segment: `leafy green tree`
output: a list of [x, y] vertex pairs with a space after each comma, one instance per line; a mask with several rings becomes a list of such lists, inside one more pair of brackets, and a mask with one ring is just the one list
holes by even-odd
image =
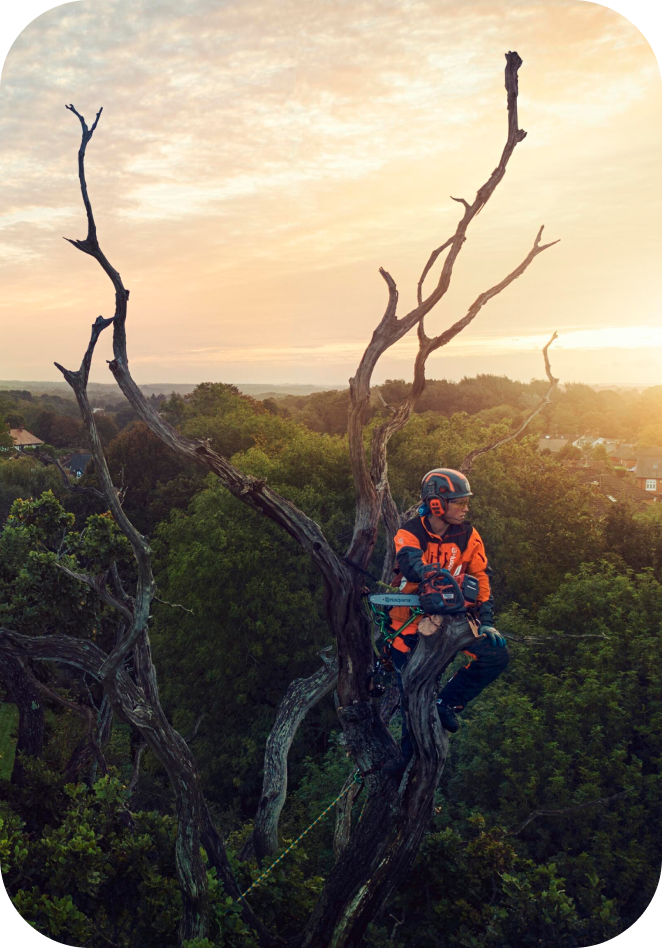
[[[606, 898], [616, 904], [616, 913], [629, 925], [645, 910], [658, 882], [659, 870], [661, 796], [657, 762], [662, 751], [662, 724], [657, 698], [662, 686], [662, 674], [656, 644], [662, 621], [662, 585], [647, 571], [639, 574], [619, 573], [613, 566], [584, 564], [544, 601], [533, 620], [514, 607], [500, 615], [500, 627], [526, 640], [512, 646], [515, 657], [501, 681], [465, 713], [465, 726], [452, 745], [451, 764], [442, 787], [451, 817], [479, 810], [490, 823], [514, 829], [536, 810], [567, 810], [540, 817], [517, 837], [527, 856], [540, 865], [553, 862], [566, 880], [569, 893], [580, 902], [593, 874], [599, 878]], [[591, 803], [609, 797], [603, 805]]]
[[120, 430], [112, 415], [102, 412], [97, 412], [95, 415], [95, 423], [103, 446], [105, 447], [118, 435]]
[[[182, 460], [171, 451], [141, 422], [133, 422], [121, 431], [109, 444], [107, 450], [107, 461], [114, 483], [119, 487], [122, 483], [126, 490], [124, 508], [141, 532], [151, 536], [160, 520], [166, 519], [171, 509], [184, 509], [194, 494], [203, 486], [203, 476], [196, 465]], [[69, 505], [83, 516], [99, 507], [96, 501], [82, 498]], [[98, 480], [95, 472], [91, 470], [81, 478], [81, 486], [98, 485]]]
[[[196, 739], [197, 756], [210, 795], [228, 806], [241, 780], [244, 806], [253, 806], [259, 787], [264, 742], [273, 722], [276, 707], [291, 678], [309, 674], [319, 665], [318, 648], [328, 645], [319, 575], [299, 548], [276, 527], [247, 509], [214, 482], [194, 498], [187, 512], [175, 513], [157, 532], [155, 572], [160, 598], [190, 609], [193, 614], [163, 604], [158, 609], [154, 643], [155, 658], [163, 678], [162, 697], [177, 726], [187, 729], [202, 712], [205, 716]], [[235, 460], [255, 476], [266, 477], [294, 502], [301, 504], [340, 541], [349, 527], [352, 496], [346, 445], [342, 439], [316, 435], [296, 427], [297, 438], [280, 445], [280, 451], [256, 446]], [[292, 757], [295, 767], [310, 742], [323, 746], [332, 715], [329, 704], [314, 712], [300, 733]]]
[[0, 449], [7, 449], [13, 447], [13, 441], [9, 433], [9, 426], [5, 417], [0, 413]]
[[50, 436], [49, 441], [57, 448], [75, 448], [79, 447], [84, 443], [84, 439], [82, 427], [79, 421], [65, 416], [56, 416], [50, 429]]
[[5, 417], [6, 423], [9, 428], [23, 428], [25, 425], [25, 419], [22, 413], [18, 411], [9, 411]]
[[32, 424], [32, 428], [35, 435], [44, 441], [50, 443], [53, 425], [57, 417], [56, 411], [47, 408], [40, 411], [36, 416]]
[[57, 497], [62, 493], [61, 480], [56, 470], [45, 466], [29, 455], [13, 457], [4, 457], [0, 453], [0, 525], [4, 522], [14, 501], [19, 498], [39, 497], [45, 490], [52, 490]]

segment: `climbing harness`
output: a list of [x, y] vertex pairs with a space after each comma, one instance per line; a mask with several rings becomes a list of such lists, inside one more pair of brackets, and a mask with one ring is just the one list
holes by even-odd
[[380, 768], [376, 768], [363, 774], [358, 769], [353, 776], [353, 780], [322, 812], [254, 882], [241, 894], [223, 914], [227, 914], [232, 910], [233, 906], [245, 899], [251, 891], [261, 884], [272, 871], [284, 858], [288, 853], [294, 849], [297, 845], [317, 823], [319, 823], [347, 794], [352, 788], [355, 783], [359, 783], [363, 786], [364, 777]]
[[[397, 600], [399, 604], [403, 598], [414, 598], [398, 596], [392, 593], [372, 595], [366, 597], [373, 621], [379, 630], [376, 638], [379, 642], [379, 647], [374, 638], [372, 643], [376, 658], [372, 671], [368, 674], [369, 684], [369, 690], [372, 697], [382, 697], [386, 691], [386, 679], [390, 677], [394, 670], [389, 654], [389, 647], [392, 641], [405, 629], [420, 616], [425, 613], [417, 605], [413, 605], [409, 619], [400, 627], [396, 630], [391, 627], [389, 610], [391, 605], [390, 600]], [[392, 590], [394, 588], [381, 583], [379, 584]], [[389, 599], [389, 603], [381, 602]]]

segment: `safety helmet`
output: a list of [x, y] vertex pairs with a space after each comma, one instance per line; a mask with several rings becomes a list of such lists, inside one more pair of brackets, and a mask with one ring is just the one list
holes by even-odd
[[473, 496], [468, 479], [459, 471], [446, 468], [438, 468], [430, 471], [424, 476], [421, 486], [421, 498], [424, 504], [434, 516], [443, 516], [447, 510], [447, 502]]

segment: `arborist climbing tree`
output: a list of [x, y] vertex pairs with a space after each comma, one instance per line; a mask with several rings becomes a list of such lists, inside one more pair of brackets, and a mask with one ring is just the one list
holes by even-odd
[[[100, 120], [101, 109], [90, 127], [73, 105], [67, 106], [80, 122], [82, 138], [78, 154], [78, 174], [87, 220], [87, 237], [70, 242], [101, 265], [114, 288], [115, 314], [97, 318], [79, 370], [59, 368], [75, 393], [93, 453], [102, 498], [134, 551], [136, 581], [130, 595], [110, 576], [71, 575], [94, 590], [121, 617], [122, 632], [111, 652], [66, 635], [23, 636], [9, 629], [0, 629], [0, 650], [26, 659], [78, 666], [100, 683], [113, 708], [130, 722], [167, 772], [175, 794], [178, 825], [176, 857], [182, 899], [181, 942], [206, 936], [209, 924], [208, 869], [215, 868], [228, 893], [238, 900], [242, 896], [204, 796], [193, 754], [162, 711], [149, 642], [150, 607], [155, 596], [149, 544], [128, 519], [110, 475], [86, 390], [96, 342], [106, 327], [113, 326], [113, 358], [108, 368], [139, 418], [175, 452], [209, 469], [236, 498], [280, 525], [313, 559], [324, 585], [327, 622], [337, 655], [308, 680], [294, 682], [284, 697], [266, 748], [264, 785], [251, 844], [260, 858], [277, 846], [278, 816], [285, 800], [287, 752], [305, 711], [336, 684], [338, 719], [363, 787], [363, 808], [300, 936], [299, 948], [359, 946], [371, 921], [377, 916], [408, 871], [424, 836], [443, 769], [454, 711], [473, 697], [494, 672], [494, 655], [503, 664], [507, 654], [491, 621], [488, 568], [479, 536], [463, 521], [462, 507], [446, 496], [436, 471], [425, 485], [423, 501], [430, 508], [414, 523], [403, 524], [388, 487], [387, 450], [390, 438], [405, 426], [425, 386], [426, 358], [460, 333], [494, 297], [518, 278], [552, 243], [543, 244], [541, 226], [527, 255], [497, 283], [481, 291], [465, 314], [436, 336], [427, 336], [424, 319], [446, 294], [470, 227], [503, 178], [515, 148], [527, 135], [518, 126], [518, 71], [522, 62], [517, 52], [506, 53], [507, 138], [498, 162], [472, 200], [456, 197], [462, 213], [451, 236], [432, 251], [418, 281], [416, 306], [398, 317], [398, 289], [391, 274], [380, 268], [387, 292], [387, 304], [350, 383], [348, 430], [349, 459], [355, 486], [356, 510], [352, 538], [344, 557], [335, 551], [314, 519], [260, 479], [245, 474], [214, 450], [209, 441], [186, 438], [160, 415], [130, 375], [127, 345], [128, 289], [100, 246], [86, 180], [85, 153]], [[407, 633], [401, 623], [401, 642], [391, 649], [398, 658], [411, 759], [397, 778], [403, 760], [371, 687], [374, 658], [372, 625], [365, 606], [364, 581], [373, 559], [381, 523], [391, 546], [382, 578], [391, 576], [396, 536], [400, 552], [396, 564], [406, 581], [419, 585], [424, 619]], [[416, 327], [419, 341], [413, 384], [403, 401], [367, 435], [372, 375], [380, 356]], [[519, 427], [497, 442], [474, 449], [458, 467], [466, 477], [476, 457], [519, 435], [548, 401], [555, 384], [547, 355], [543, 349], [550, 389]], [[474, 667], [458, 674], [441, 694], [444, 729], [435, 706], [437, 679], [461, 649], [477, 655]], [[273, 938], [242, 897], [241, 914], [265, 946]], [[479, 637], [474, 636], [464, 605], [475, 591]], [[425, 280], [444, 253], [440, 271], [431, 292], [424, 291]], [[461, 484], [449, 474], [449, 494], [462, 501]]]
[[[438, 716], [444, 728], [453, 734], [460, 726], [456, 715], [505, 669], [510, 659], [505, 638], [494, 628], [493, 601], [490, 584], [490, 570], [481, 537], [467, 519], [469, 499], [472, 495], [468, 479], [460, 471], [437, 467], [423, 477], [418, 516], [406, 522], [395, 535], [396, 562], [394, 580], [403, 595], [389, 596], [391, 633], [389, 645], [390, 657], [396, 671], [399, 690], [404, 695], [402, 672], [418, 643], [419, 624], [423, 622], [423, 631], [439, 626], [441, 615], [462, 615], [476, 640], [465, 651], [472, 661], [453, 676], [439, 695], [436, 704]], [[382, 771], [395, 775], [402, 773], [413, 756], [414, 748], [407, 724], [406, 710], [403, 706], [401, 757], [386, 763]]]

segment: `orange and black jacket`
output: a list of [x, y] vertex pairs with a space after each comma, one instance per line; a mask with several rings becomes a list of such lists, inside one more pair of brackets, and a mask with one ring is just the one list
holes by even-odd
[[[493, 602], [490, 583], [491, 570], [488, 564], [482, 539], [471, 523], [451, 524], [442, 537], [430, 531], [426, 517], [417, 517], [405, 523], [395, 536], [396, 560], [394, 583], [400, 585], [400, 592], [407, 594], [416, 594], [426, 565], [437, 564], [446, 569], [461, 583], [463, 575], [467, 572], [478, 580], [479, 592], [474, 614], [480, 623], [493, 624]], [[390, 610], [390, 626], [396, 631], [410, 618], [411, 614], [409, 607], [395, 607]], [[402, 636], [397, 637], [393, 642], [393, 646], [400, 651], [410, 651], [405, 641], [406, 636], [416, 632], [420, 617], [408, 625]]]

